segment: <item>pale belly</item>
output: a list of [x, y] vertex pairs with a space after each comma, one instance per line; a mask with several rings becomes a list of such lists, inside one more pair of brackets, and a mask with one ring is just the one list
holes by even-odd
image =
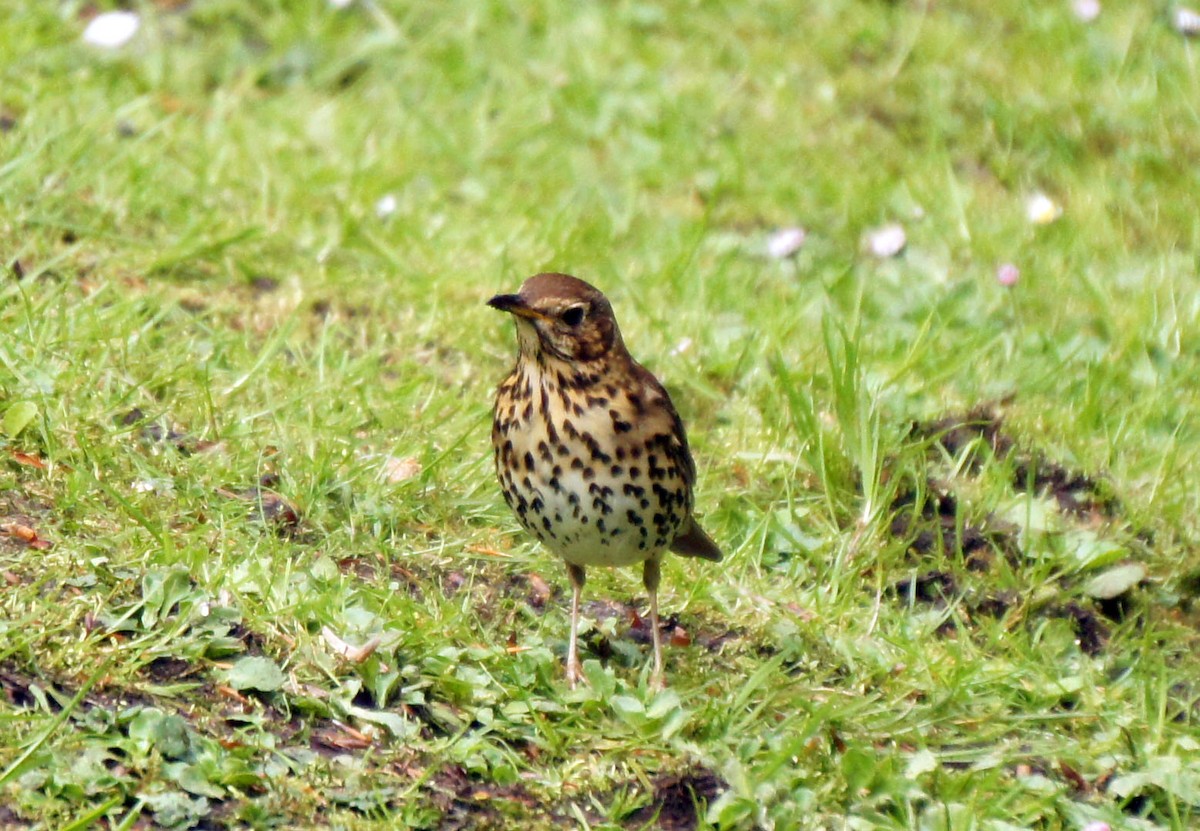
[[[556, 491], [539, 477], [536, 482], [544, 503], [541, 512], [531, 512], [525, 524], [546, 546], [569, 563], [585, 566], [624, 566], [642, 562], [666, 548], [678, 530], [678, 523], [668, 523], [669, 537], [656, 528], [653, 518], [655, 497], [645, 489], [640, 497], [625, 494], [622, 487], [610, 481], [603, 483], [584, 481], [578, 472], [566, 471], [559, 479], [560, 490]], [[578, 504], [569, 497], [573, 494], [584, 494]]]
[[[541, 464], [501, 477], [505, 495], [522, 525], [558, 556], [572, 564], [583, 566], [622, 566], [640, 563], [666, 549], [678, 534], [686, 512], [687, 491], [682, 479], [661, 477], [653, 481], [643, 472], [636, 480], [612, 475], [613, 465], [594, 463], [572, 468], [569, 458], [557, 459], [551, 464]], [[522, 459], [525, 452], [522, 436], [513, 435], [515, 456]], [[637, 464], [620, 466], [626, 473]]]
[[[525, 387], [524, 408], [514, 404], [497, 413], [493, 436], [496, 466], [505, 498], [523, 526], [566, 562], [582, 566], [620, 566], [640, 563], [662, 552], [675, 540], [690, 515], [690, 489], [677, 456], [678, 440], [670, 431], [635, 429], [613, 417], [608, 399], [601, 398], [586, 409], [577, 407], [569, 415], [560, 403], [561, 393], [549, 389], [545, 375], [530, 381], [519, 376], [507, 383]], [[649, 399], [654, 390], [644, 390], [642, 398]]]

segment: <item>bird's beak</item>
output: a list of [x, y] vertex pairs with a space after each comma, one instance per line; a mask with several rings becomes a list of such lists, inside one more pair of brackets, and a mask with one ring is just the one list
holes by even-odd
[[492, 308], [512, 314], [519, 317], [535, 320], [546, 320], [547, 316], [526, 305], [519, 295], [513, 294], [494, 295], [487, 303]]

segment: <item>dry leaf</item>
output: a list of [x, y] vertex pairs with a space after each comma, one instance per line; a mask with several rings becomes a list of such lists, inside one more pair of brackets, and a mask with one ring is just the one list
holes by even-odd
[[52, 543], [39, 537], [35, 529], [19, 523], [7, 523], [0, 526], [0, 532], [5, 534], [31, 548], [38, 550], [46, 550], [52, 547]]
[[12, 459], [19, 464], [32, 467], [39, 469], [46, 469], [47, 465], [43, 460], [36, 456], [19, 451], [13, 450], [11, 454]]

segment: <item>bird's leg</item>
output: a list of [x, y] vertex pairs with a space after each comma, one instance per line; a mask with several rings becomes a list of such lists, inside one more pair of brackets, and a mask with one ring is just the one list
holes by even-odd
[[655, 556], [645, 561], [643, 572], [643, 581], [649, 595], [650, 621], [652, 632], [654, 656], [653, 672], [650, 683], [651, 689], [660, 690], [664, 688], [662, 647], [657, 600], [657, 591], [660, 580], [660, 556]]
[[585, 583], [586, 576], [584, 567], [568, 563], [567, 568], [573, 591], [571, 612], [570, 633], [567, 661], [567, 680], [570, 688], [574, 689], [578, 683], [584, 679], [580, 662], [578, 658], [577, 635], [580, 610], [581, 593]]

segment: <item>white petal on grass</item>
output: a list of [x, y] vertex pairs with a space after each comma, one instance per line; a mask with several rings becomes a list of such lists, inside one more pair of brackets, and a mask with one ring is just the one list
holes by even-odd
[[1099, 0], [1074, 0], [1072, 5], [1073, 11], [1077, 19], [1085, 23], [1090, 23], [1097, 19], [1101, 12], [1101, 5]]
[[1062, 214], [1063, 210], [1056, 202], [1044, 193], [1038, 192], [1030, 196], [1026, 204], [1027, 219], [1034, 224], [1041, 225], [1049, 224], [1057, 220]]
[[1126, 563], [1108, 569], [1090, 580], [1083, 586], [1083, 591], [1087, 596], [1103, 600], [1111, 599], [1119, 596], [1130, 590], [1147, 577], [1146, 567], [1139, 563]]
[[1020, 277], [1020, 272], [1017, 266], [1011, 263], [1003, 263], [997, 267], [996, 274], [996, 280], [1001, 286], [1010, 287], [1016, 284]]
[[777, 259], [786, 259], [797, 253], [805, 243], [806, 237], [806, 231], [800, 227], [790, 227], [777, 230], [770, 235], [767, 240], [767, 254], [771, 257]]
[[906, 233], [901, 225], [897, 223], [891, 223], [870, 231], [866, 234], [866, 248], [874, 256], [882, 259], [894, 257], [903, 251], [907, 243]]
[[1101, 821], [1092, 821], [1083, 827], [1082, 831], [1111, 831], [1111, 827], [1107, 822]]
[[670, 354], [673, 355], [679, 355], [691, 349], [693, 345], [693, 340], [689, 337], [684, 337], [671, 349]]
[[117, 49], [128, 43], [136, 33], [140, 25], [140, 18], [136, 13], [127, 11], [114, 11], [100, 14], [93, 18], [84, 30], [83, 37], [84, 42], [97, 47], [109, 49]]
[[377, 216], [381, 219], [385, 219], [391, 216], [397, 210], [398, 204], [396, 197], [392, 194], [386, 194], [377, 201], [375, 205], [375, 211]]
[[384, 460], [381, 470], [381, 477], [390, 484], [398, 484], [413, 478], [421, 473], [423, 468], [419, 460], [414, 457], [401, 458], [388, 456]]
[[170, 493], [173, 489], [173, 482], [168, 479], [140, 478], [131, 482], [131, 489], [138, 493]]
[[347, 8], [354, 0], [328, 0], [330, 6], [340, 9]]
[[342, 640], [330, 627], [326, 626], [321, 629], [322, 638], [331, 651], [353, 663], [360, 663], [376, 651], [381, 642], [379, 637], [373, 637], [361, 646], [356, 647]]
[[1194, 37], [1200, 35], [1200, 12], [1183, 6], [1175, 8], [1173, 20], [1174, 28], [1180, 33], [1189, 37]]

